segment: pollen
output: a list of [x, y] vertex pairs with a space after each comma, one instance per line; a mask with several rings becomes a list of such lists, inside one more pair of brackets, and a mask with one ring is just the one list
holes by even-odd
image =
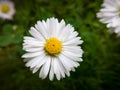
[[51, 38], [47, 40], [45, 44], [44, 49], [49, 55], [54, 55], [59, 54], [62, 50], [62, 42], [59, 40], [55, 38]]
[[9, 12], [10, 8], [8, 5], [4, 4], [2, 5], [1, 6], [1, 12], [5, 13]]

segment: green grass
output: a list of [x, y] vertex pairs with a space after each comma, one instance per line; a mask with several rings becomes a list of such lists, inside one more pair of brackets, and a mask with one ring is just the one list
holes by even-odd
[[[102, 0], [13, 0], [15, 4], [16, 12], [12, 21], [9, 21], [0, 19], [0, 90], [119, 90], [120, 88], [120, 37], [116, 37], [116, 35], [114, 34], [109, 34], [107, 29], [103, 23], [102, 25], [96, 17], [96, 14], [99, 10], [101, 6]], [[84, 60], [76, 70], [75, 72], [71, 72], [71, 76], [66, 78], [59, 81], [58, 82], [55, 78], [52, 82], [47, 77], [45, 80], [41, 80], [38, 76], [39, 71], [37, 73], [33, 75], [29, 69], [25, 67], [25, 64], [22, 59], [21, 56], [24, 52], [22, 49], [23, 36], [25, 35], [29, 35], [28, 31], [32, 25], [33, 27], [37, 20], [45, 20], [50, 17], [55, 17], [59, 19], [59, 20], [63, 19], [68, 23], [72, 24], [75, 28], [75, 30], [79, 32], [79, 34], [84, 42], [81, 47], [84, 51], [83, 60], [84, 58]], [[17, 27], [16, 30], [12, 30], [14, 25], [18, 26]]]

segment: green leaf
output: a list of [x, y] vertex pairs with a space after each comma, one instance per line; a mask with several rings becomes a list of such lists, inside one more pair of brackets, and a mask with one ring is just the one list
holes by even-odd
[[15, 44], [20, 43], [23, 39], [23, 35], [17, 34], [16, 34], [13, 40], [14, 45]]
[[13, 36], [11, 35], [12, 36], [3, 35], [5, 36], [1, 36], [0, 39], [0, 46], [6, 46], [11, 44], [13, 40]]
[[3, 26], [3, 34], [6, 35], [12, 34], [14, 31], [12, 25], [8, 24], [7, 24]]

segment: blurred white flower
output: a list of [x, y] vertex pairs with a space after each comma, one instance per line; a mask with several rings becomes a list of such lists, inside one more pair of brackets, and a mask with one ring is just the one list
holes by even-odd
[[13, 2], [7, 0], [4, 0], [0, 1], [0, 18], [11, 20], [12, 20], [14, 13], [15, 15], [15, 10]]
[[27, 36], [24, 37], [23, 50], [27, 51], [28, 52], [21, 57], [25, 58], [26, 66], [31, 68], [29, 69], [31, 69], [33, 73], [35, 73], [40, 69], [39, 77], [43, 79], [47, 77], [47, 75], [49, 75], [49, 79], [52, 80], [53, 80], [54, 76], [54, 74], [59, 81], [61, 78], [65, 78], [65, 75], [70, 76], [70, 71], [75, 71], [75, 68], [79, 66], [79, 63], [77, 63], [82, 61], [82, 57], [83, 51], [79, 45], [83, 42], [80, 37], [77, 36], [78, 34], [70, 24], [66, 25], [64, 21], [65, 20], [63, 20], [59, 22], [58, 21], [56, 18], [49, 18], [45, 21], [38, 21], [36, 25], [35, 23], [35, 27], [31, 27], [30, 31], [29, 31], [32, 36], [33, 37]]
[[104, 0], [104, 3], [102, 5], [102, 10], [101, 8], [99, 13], [97, 13], [97, 17], [100, 18], [100, 22], [105, 23], [106, 23], [108, 28], [120, 26], [120, 0]]
[[107, 30], [111, 33], [116, 33], [119, 37], [120, 35], [120, 0], [104, 0], [104, 3], [102, 5], [102, 9], [99, 10], [101, 11], [97, 13], [97, 17], [100, 18], [100, 22], [107, 24], [107, 28], [110, 30]]

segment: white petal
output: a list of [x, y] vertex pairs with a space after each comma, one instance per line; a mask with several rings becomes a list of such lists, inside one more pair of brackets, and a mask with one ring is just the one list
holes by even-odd
[[[50, 67], [50, 57], [47, 56], [45, 56], [45, 58], [43, 60], [44, 60], [44, 63], [39, 74], [39, 77], [41, 77], [43, 79], [46, 78], [47, 75]], [[40, 65], [36, 66], [39, 67]], [[46, 65], [48, 65], [47, 67]], [[48, 67], [48, 68], [47, 68]], [[47, 70], [46, 70], [47, 69]]]
[[82, 39], [81, 41], [79, 37], [77, 37], [73, 39], [65, 42], [64, 41], [63, 45], [78, 45], [83, 43]]
[[50, 69], [51, 59], [49, 55], [48, 57], [43, 67], [44, 67], [44, 72], [45, 78], [47, 76]]
[[110, 8], [112, 9], [108, 8], [104, 8], [99, 11], [104, 12], [116, 12], [117, 10], [117, 8]]
[[44, 24], [40, 21], [38, 21], [36, 25], [35, 26], [35, 27], [39, 32], [42, 36], [43, 38], [44, 36], [45, 41], [48, 37], [48, 33], [47, 35], [46, 28], [45, 29]]
[[73, 68], [70, 70], [74, 72], [75, 70], [75, 68]]
[[29, 60], [26, 64], [27, 67], [31, 67], [31, 65], [39, 61], [39, 57], [39, 56], [32, 59]]
[[52, 81], [54, 77], [54, 68], [53, 67], [54, 63], [52, 58], [51, 60], [51, 67], [49, 77], [50, 80]]
[[62, 56], [64, 55], [59, 55], [59, 59], [62, 64], [67, 71], [70, 71], [73, 66], [68, 62], [66, 61], [66, 57]]
[[[39, 68], [46, 63], [47, 60], [45, 55], [41, 56], [41, 57], [38, 63], [35, 67], [35, 68]], [[32, 68], [32, 67], [31, 66], [31, 68]]]
[[40, 78], [44, 79], [44, 67], [42, 67], [40, 71], [39, 76]]
[[38, 44], [42, 44], [38, 41], [28, 40], [24, 40], [24, 44], [28, 45], [26, 44], [30, 45], [34, 45], [34, 44], [38, 46], [40, 45]]
[[82, 57], [82, 54], [81, 54], [78, 56], [76, 56], [76, 54], [71, 53], [68, 51], [63, 51], [62, 54], [71, 60], [78, 61], [83, 61], [81, 57]]
[[65, 51], [65, 49], [63, 52], [69, 54], [67, 55], [71, 55], [75, 57], [82, 57], [83, 52], [79, 53], [74, 53], [70, 51], [66, 51], [68, 50]]
[[[66, 40], [67, 41], [71, 40], [77, 37], [78, 36], [78, 32], [74, 31], [71, 30], [71, 34], [69, 36]], [[80, 37], [79, 37], [80, 39], [82, 38]]]
[[54, 18], [51, 18], [50, 21], [50, 27], [51, 33], [51, 37], [56, 37], [57, 26], [58, 24], [58, 20]]
[[55, 74], [57, 79], [60, 80], [61, 76], [58, 68], [58, 62], [56, 58], [54, 58], [53, 63], [54, 63], [53, 67], [54, 71]]
[[73, 61], [61, 54], [60, 57], [63, 59], [60, 59], [61, 61], [65, 68], [66, 66], [67, 70], [70, 70], [70, 72], [73, 67], [78, 67], [79, 65], [80, 64], [75, 61]]
[[59, 69], [59, 71], [62, 77], [64, 78], [65, 77], [65, 73], [66, 71], [64, 67], [59, 60], [60, 59], [57, 59], [58, 65], [57, 65]]
[[102, 18], [101, 17], [100, 22], [105, 23], [110, 23], [112, 19], [111, 17], [105, 17], [107, 18]]
[[118, 28], [115, 28], [115, 33], [120, 33], [120, 27], [116, 27]]
[[83, 51], [80, 46], [63, 46], [63, 51], [69, 51], [76, 54], [80, 54], [80, 57], [81, 55], [83, 52]]
[[69, 24], [65, 26], [62, 30], [59, 36], [59, 37], [62, 42], [66, 41], [66, 38], [67, 40], [70, 35], [70, 33], [71, 25]]
[[44, 53], [44, 51], [42, 51], [40, 52], [28, 53], [25, 54], [21, 57], [24, 58], [29, 58], [38, 56]]
[[112, 26], [115, 27], [119, 26], [120, 21], [120, 17], [117, 17], [117, 16], [113, 18], [112, 21], [112, 23], [113, 21]]
[[59, 39], [63, 38], [61, 37], [60, 36], [63, 31], [64, 26], [65, 28], [65, 24], [64, 20], [60, 20], [62, 21], [56, 25], [56, 35], [55, 33], [56, 37], [58, 37]]
[[45, 40], [43, 36], [33, 27], [31, 27], [30, 31], [29, 31], [32, 36], [41, 41], [44, 41]]
[[[33, 62], [30, 67], [30, 68], [37, 67], [35, 68], [40, 68], [41, 64], [42, 66], [45, 62], [44, 57], [45, 59], [45, 55], [43, 53], [42, 55], [38, 56], [39, 57], [35, 59], [37, 59], [36, 62]], [[39, 66], [39, 67], [38, 67], [38, 66]]]
[[23, 50], [26, 50], [32, 48], [44, 48], [44, 42], [40, 42], [39, 44], [29, 43], [30, 44], [24, 43], [23, 44]]
[[34, 52], [43, 51], [43, 48], [29, 48], [25, 50], [28, 52]]
[[40, 68], [34, 68], [31, 70], [33, 74], [37, 72]]

